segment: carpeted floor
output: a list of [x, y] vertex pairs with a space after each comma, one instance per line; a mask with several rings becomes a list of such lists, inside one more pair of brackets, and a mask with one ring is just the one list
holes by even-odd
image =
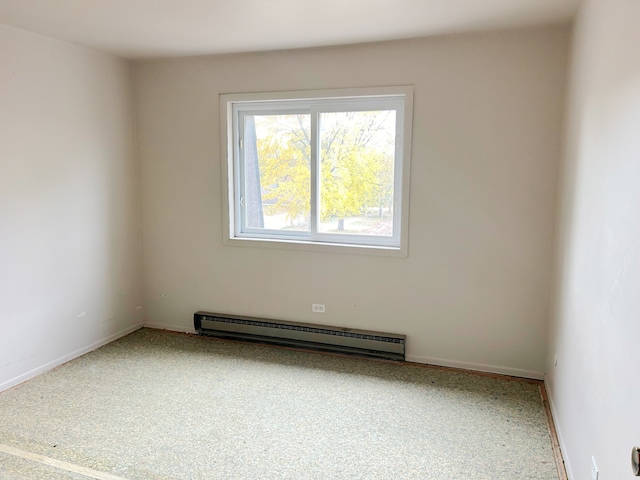
[[[558, 479], [538, 384], [416, 366], [326, 355], [198, 338], [154, 330], [144, 329], [0, 394], [0, 445], [130, 480], [217, 479], [492, 479]], [[0, 449], [0, 479], [80, 479], [95, 478], [4, 453]]]

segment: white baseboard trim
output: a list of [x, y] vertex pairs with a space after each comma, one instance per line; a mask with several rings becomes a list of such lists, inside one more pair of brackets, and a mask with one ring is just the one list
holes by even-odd
[[[456, 361], [438, 358], [415, 356], [407, 356], [405, 360], [412, 362], [447, 367], [490, 373], [505, 375], [538, 380], [543, 380], [544, 376], [543, 372], [490, 365]], [[143, 327], [147, 328], [172, 331], [191, 334], [197, 333], [193, 327], [188, 327], [176, 325], [172, 325], [150, 322], [145, 322]]]
[[189, 327], [172, 325], [163, 324], [150, 322], [145, 322], [143, 326], [147, 328], [172, 331], [184, 333], [193, 334], [197, 333], [193, 327]]
[[[504, 375], [539, 380], [543, 380], [544, 376], [543, 372], [532, 371], [520, 369], [490, 365], [456, 361], [444, 359], [418, 356], [407, 356], [405, 360], [412, 362], [447, 367]], [[143, 327], [147, 328], [172, 331], [191, 334], [197, 333], [193, 327], [189, 327], [149, 322], [145, 322]]]
[[552, 391], [548, 382], [545, 375], [544, 382], [545, 388], [547, 393], [547, 397], [553, 418], [554, 425], [556, 433], [562, 454], [565, 468], [568, 478], [571, 479], [575, 478], [572, 471], [570, 462], [567, 456], [566, 444], [558, 421], [559, 417], [556, 409], [554, 403]]
[[412, 362], [438, 366], [455, 368], [504, 375], [539, 380], [543, 380], [544, 376], [543, 372], [491, 365], [466, 362], [437, 358], [416, 356], [407, 355], [405, 360]]
[[129, 334], [143, 327], [141, 322], [95, 342], [56, 359], [0, 384], [0, 392], [4, 391], [47, 371], [63, 364], [71, 360], [94, 350], [100, 347]]

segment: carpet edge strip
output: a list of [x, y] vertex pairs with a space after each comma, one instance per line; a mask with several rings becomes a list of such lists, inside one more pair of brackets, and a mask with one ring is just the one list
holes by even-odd
[[70, 463], [58, 460], [39, 454], [30, 452], [6, 445], [0, 443], [0, 452], [16, 457], [31, 461], [70, 472], [79, 474], [98, 480], [126, 480], [126, 479], [106, 473], [95, 470]]
[[552, 449], [558, 474], [560, 480], [568, 480], [568, 477], [556, 429], [546, 390], [544, 383], [539, 384], [539, 390], [544, 410], [552, 446]]

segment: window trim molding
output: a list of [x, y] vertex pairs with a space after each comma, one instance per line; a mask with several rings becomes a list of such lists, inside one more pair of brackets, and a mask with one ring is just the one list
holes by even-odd
[[[255, 93], [219, 94], [221, 145], [221, 163], [223, 241], [223, 245], [274, 248], [342, 253], [369, 254], [408, 257], [409, 211], [411, 156], [413, 112], [413, 86], [408, 86], [378, 87]], [[235, 193], [238, 180], [235, 175], [236, 150], [235, 145], [235, 134], [238, 130], [237, 118], [234, 114], [234, 104], [243, 103], [266, 103], [270, 101], [295, 100], [307, 101], [331, 99], [339, 103], [343, 100], [347, 103], [361, 97], [376, 98], [374, 97], [404, 96], [403, 116], [399, 119], [404, 127], [400, 145], [402, 154], [401, 162], [402, 174], [398, 182], [401, 186], [400, 202], [399, 229], [400, 241], [398, 246], [373, 245], [312, 240], [305, 238], [267, 238], [245, 234], [241, 237], [235, 236], [236, 224], [239, 221], [235, 203]]]

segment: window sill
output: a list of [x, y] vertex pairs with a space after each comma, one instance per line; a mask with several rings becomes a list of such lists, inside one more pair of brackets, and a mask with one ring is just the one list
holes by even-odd
[[284, 249], [291, 250], [346, 254], [357, 254], [381, 256], [402, 257], [408, 257], [407, 247], [394, 247], [348, 244], [286, 239], [280, 240], [257, 238], [234, 237], [225, 239], [224, 246]]

